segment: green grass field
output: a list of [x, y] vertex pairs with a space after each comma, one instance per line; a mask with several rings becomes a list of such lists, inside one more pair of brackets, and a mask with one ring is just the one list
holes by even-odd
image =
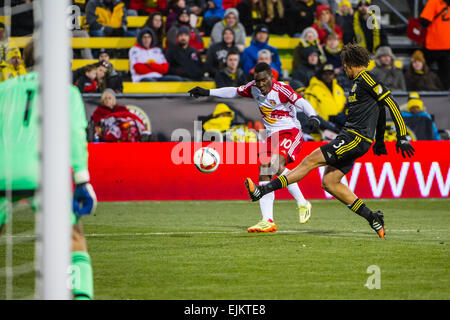
[[[366, 201], [370, 208], [384, 210], [387, 230], [387, 240], [381, 240], [369, 227], [366, 221], [354, 214], [335, 200], [313, 201], [312, 219], [305, 225], [299, 225], [294, 201], [275, 201], [275, 217], [279, 230], [272, 234], [248, 234], [246, 229], [260, 220], [259, 205], [245, 201], [140, 202], [99, 203], [96, 215], [84, 218], [83, 222], [94, 269], [96, 299], [191, 299], [195, 300], [216, 299], [274, 300], [285, 299], [450, 299], [450, 199], [400, 199]], [[30, 210], [18, 210], [14, 217], [14, 242], [26, 238], [26, 231], [33, 228], [33, 215]], [[33, 293], [34, 273], [28, 273], [14, 278], [14, 298], [30, 297]], [[34, 252], [32, 241], [16, 244], [14, 251], [14, 264], [20, 264], [32, 260]], [[381, 289], [370, 289], [365, 285], [370, 275], [366, 269], [373, 264], [380, 268]], [[0, 245], [0, 257], [5, 257], [5, 240]], [[0, 277], [0, 289], [5, 288], [5, 277]], [[0, 300], [5, 298], [5, 290], [0, 291]]]

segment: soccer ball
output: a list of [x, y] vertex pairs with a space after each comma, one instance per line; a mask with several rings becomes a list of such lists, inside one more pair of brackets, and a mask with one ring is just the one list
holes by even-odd
[[207, 147], [203, 147], [199, 149], [194, 153], [194, 164], [198, 170], [204, 173], [209, 173], [214, 172], [218, 168], [220, 161], [220, 157], [219, 153], [215, 150], [211, 148]]

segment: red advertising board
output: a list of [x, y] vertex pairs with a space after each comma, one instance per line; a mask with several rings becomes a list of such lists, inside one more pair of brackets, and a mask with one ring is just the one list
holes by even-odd
[[[203, 200], [248, 199], [243, 182], [246, 176], [258, 181], [257, 143], [212, 143], [221, 156], [221, 163], [215, 172], [206, 174], [199, 172], [192, 163], [193, 152], [203, 145], [201, 143], [168, 143], [89, 143], [89, 167], [92, 183], [100, 201], [170, 200]], [[406, 159], [396, 153], [395, 142], [386, 142], [388, 155], [379, 157], [374, 155], [372, 150], [357, 160], [351, 172], [346, 175], [342, 182], [348, 185], [360, 198], [409, 198], [448, 197], [450, 186], [450, 141], [416, 141], [412, 143], [416, 151], [414, 157]], [[304, 196], [309, 199], [324, 199], [331, 198], [321, 187], [322, 167], [309, 173], [299, 184]], [[296, 164], [311, 152], [323, 144], [323, 142], [305, 142]], [[287, 190], [281, 190], [276, 193], [276, 199], [291, 199]]]

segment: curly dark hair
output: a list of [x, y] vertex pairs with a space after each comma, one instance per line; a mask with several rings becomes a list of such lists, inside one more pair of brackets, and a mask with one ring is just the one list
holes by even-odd
[[370, 55], [369, 51], [365, 48], [355, 43], [347, 43], [343, 48], [341, 53], [341, 57], [342, 63], [352, 67], [367, 67], [370, 61]]

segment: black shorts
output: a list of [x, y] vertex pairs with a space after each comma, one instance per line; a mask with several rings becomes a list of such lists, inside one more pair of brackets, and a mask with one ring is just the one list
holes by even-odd
[[329, 143], [320, 147], [321, 150], [326, 160], [327, 165], [333, 166], [346, 174], [351, 171], [356, 159], [364, 155], [370, 148], [372, 143], [366, 138], [344, 130], [333, 140]]

